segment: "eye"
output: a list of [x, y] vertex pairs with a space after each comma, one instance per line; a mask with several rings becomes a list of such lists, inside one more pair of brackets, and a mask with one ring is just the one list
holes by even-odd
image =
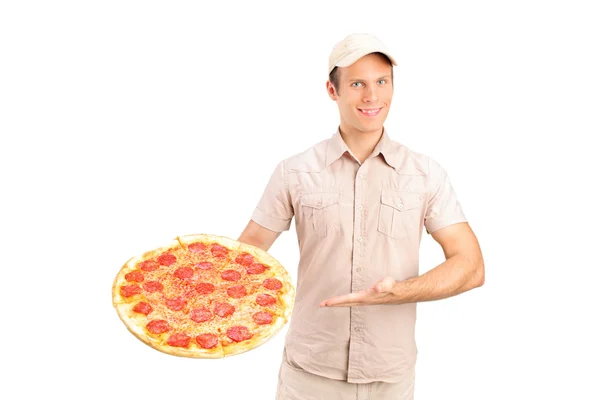
[[377, 82], [377, 83], [382, 84], [388, 82], [384, 79], [382, 79]]
[[350, 85], [353, 87], [360, 87], [357, 85], [362, 85], [362, 83], [360, 82], [354, 82]]

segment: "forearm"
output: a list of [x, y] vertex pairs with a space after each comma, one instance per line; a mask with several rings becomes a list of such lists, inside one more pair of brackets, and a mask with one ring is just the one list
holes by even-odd
[[445, 261], [441, 264], [422, 275], [403, 281], [396, 282], [393, 287], [393, 303], [398, 304], [437, 300], [454, 296], [480, 286], [483, 284], [484, 276], [483, 260], [479, 259], [472, 259], [460, 254], [456, 254]]

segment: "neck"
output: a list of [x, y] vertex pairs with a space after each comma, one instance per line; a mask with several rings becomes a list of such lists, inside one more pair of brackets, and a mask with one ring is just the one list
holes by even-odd
[[373, 151], [383, 134], [383, 128], [379, 129], [375, 131], [367, 132], [358, 131], [354, 129], [348, 129], [340, 125], [339, 129], [342, 138], [352, 153], [359, 161], [362, 164]]

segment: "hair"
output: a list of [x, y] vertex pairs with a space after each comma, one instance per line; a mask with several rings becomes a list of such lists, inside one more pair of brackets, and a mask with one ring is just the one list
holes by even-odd
[[[334, 87], [336, 91], [336, 93], [339, 93], [339, 83], [338, 68], [337, 66], [332, 69], [329, 75], [329, 80], [332, 84]], [[393, 83], [393, 65], [390, 59], [384, 54], [380, 52], [377, 52], [369, 54], [377, 54], [383, 56], [388, 62], [390, 66], [392, 66], [391, 78]]]

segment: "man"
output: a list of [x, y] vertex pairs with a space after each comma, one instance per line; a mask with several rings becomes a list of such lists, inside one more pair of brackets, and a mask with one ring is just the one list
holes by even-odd
[[[304, 152], [282, 161], [276, 168], [250, 221], [238, 240], [268, 250], [282, 231], [288, 230], [294, 215], [300, 250], [296, 300], [286, 339], [276, 399], [413, 399], [417, 349], [414, 338], [416, 302], [447, 298], [482, 285], [484, 281], [484, 263], [477, 240], [467, 222], [445, 170], [432, 159], [391, 140], [383, 126], [391, 105], [393, 90], [393, 67], [397, 63], [382, 43], [370, 34], [352, 34], [336, 45], [330, 55], [327, 93], [339, 106], [340, 124], [334, 135]], [[418, 277], [419, 246], [423, 228], [442, 246], [447, 261]]]

